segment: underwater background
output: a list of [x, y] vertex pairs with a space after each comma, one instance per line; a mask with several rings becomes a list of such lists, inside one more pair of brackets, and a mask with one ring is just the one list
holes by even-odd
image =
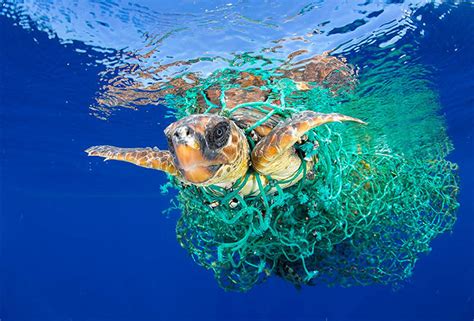
[[[411, 1], [172, 1], [0, 1], [0, 237], [0, 320], [376, 320], [472, 320], [474, 316], [474, 248], [473, 187], [474, 77], [474, 6], [471, 2]], [[459, 165], [460, 185], [458, 219], [452, 232], [441, 235], [432, 242], [432, 251], [418, 260], [412, 276], [401, 287], [377, 286], [343, 288], [320, 285], [299, 290], [275, 276], [245, 293], [225, 292], [217, 285], [211, 272], [197, 266], [176, 240], [175, 227], [179, 212], [161, 213], [170, 207], [173, 193], [163, 195], [159, 187], [167, 181], [164, 174], [114, 162], [103, 163], [86, 155], [83, 150], [96, 143], [123, 146], [166, 146], [163, 130], [172, 120], [160, 100], [127, 96], [134, 83], [149, 84], [162, 81], [168, 76], [159, 72], [159, 66], [186, 60], [169, 72], [175, 74], [191, 71], [207, 74], [224, 66], [239, 53], [261, 54], [270, 59], [279, 59], [299, 50], [307, 50], [306, 57], [330, 50], [357, 66], [362, 85], [373, 84], [373, 90], [395, 100], [422, 82], [437, 99], [455, 150], [447, 158]], [[401, 75], [405, 82], [390, 81], [390, 75]]]

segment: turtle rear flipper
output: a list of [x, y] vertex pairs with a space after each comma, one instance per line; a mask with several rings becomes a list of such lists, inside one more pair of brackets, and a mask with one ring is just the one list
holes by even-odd
[[104, 145], [102, 146], [94, 146], [87, 149], [84, 151], [90, 156], [97, 156], [105, 158], [105, 160], [117, 160], [132, 163], [138, 166], [164, 171], [172, 175], [177, 175], [178, 172], [173, 162], [173, 158], [170, 152], [166, 150], [160, 150], [156, 148], [124, 148]]

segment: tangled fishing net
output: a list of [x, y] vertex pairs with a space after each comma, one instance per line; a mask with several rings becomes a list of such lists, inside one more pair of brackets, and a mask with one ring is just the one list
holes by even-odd
[[[333, 123], [318, 127], [308, 133], [308, 139], [295, 147], [302, 158], [316, 156], [318, 160], [313, 167], [314, 177], [306, 178], [289, 188], [281, 189], [274, 180], [267, 189], [261, 187], [261, 195], [241, 197], [238, 193], [247, 176], [238, 181], [231, 190], [223, 191], [216, 187], [184, 186], [171, 177], [168, 185], [178, 190], [178, 206], [182, 213], [176, 227], [178, 240], [198, 264], [213, 271], [220, 286], [227, 290], [246, 291], [274, 274], [298, 286], [321, 283], [345, 286], [379, 284], [398, 284], [411, 275], [419, 254], [430, 251], [430, 243], [436, 236], [451, 229], [456, 219], [458, 184], [456, 165], [444, 159], [452, 148], [440, 117], [436, 115], [438, 107], [435, 96], [425, 83], [411, 81], [408, 89], [402, 75], [387, 74], [390, 83], [378, 89], [376, 81], [362, 80], [354, 91], [354, 82], [337, 85], [313, 84], [309, 90], [298, 90], [298, 82], [277, 70], [247, 69], [246, 74], [259, 79], [258, 86], [242, 84], [243, 73], [231, 67], [214, 73], [203, 81], [183, 89], [180, 94], [168, 94], [167, 101], [177, 118], [197, 113], [216, 112], [229, 116], [238, 108], [256, 108], [266, 113], [272, 111], [285, 119], [300, 111], [336, 112], [363, 119], [368, 126]], [[267, 92], [264, 100], [253, 101], [250, 93], [245, 101], [227, 107], [226, 94], [245, 87]], [[277, 193], [268, 193], [271, 186], [277, 189]], [[249, 136], [250, 145], [255, 144]]]

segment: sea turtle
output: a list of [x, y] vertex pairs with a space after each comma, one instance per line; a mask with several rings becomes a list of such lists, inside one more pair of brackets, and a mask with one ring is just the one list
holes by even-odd
[[[268, 183], [267, 176], [277, 181], [289, 181], [281, 185], [283, 188], [293, 185], [302, 178], [302, 174], [295, 176], [301, 164], [302, 160], [295, 151], [294, 144], [300, 141], [306, 132], [320, 125], [331, 122], [351, 121], [364, 124], [363, 120], [336, 113], [325, 114], [312, 111], [303, 111], [286, 120], [278, 122], [278, 117], [270, 119], [255, 129], [258, 141], [251, 151], [243, 129], [254, 120], [256, 112], [249, 109], [244, 109], [228, 118], [217, 114], [203, 114], [191, 115], [173, 123], [165, 129], [165, 134], [168, 140], [169, 150], [160, 150], [156, 148], [123, 148], [111, 146], [97, 146], [91, 147], [86, 150], [89, 156], [100, 156], [108, 160], [118, 160], [132, 163], [139, 166], [164, 171], [176, 177], [184, 183], [200, 186], [216, 185], [225, 188], [231, 188], [235, 182], [246, 175], [248, 171], [253, 170], [247, 182], [240, 192], [243, 196], [257, 193], [259, 189], [255, 173], [261, 174], [263, 187]], [[307, 162], [308, 170], [312, 168], [313, 162]]]
[[[255, 145], [251, 150], [245, 131], [267, 115], [263, 112], [249, 107], [243, 107], [230, 114], [218, 108], [207, 113], [196, 114], [185, 117], [171, 124], [165, 130], [170, 150], [160, 150], [156, 148], [122, 148], [110, 146], [95, 146], [86, 150], [89, 156], [99, 156], [109, 160], [118, 160], [132, 163], [140, 166], [164, 171], [176, 177], [185, 184], [201, 186], [215, 185], [229, 189], [249, 172], [248, 180], [238, 193], [244, 196], [258, 193], [260, 185], [264, 187], [269, 183], [269, 178], [281, 183], [283, 189], [298, 182], [303, 177], [303, 171], [298, 171], [303, 161], [296, 152], [294, 145], [304, 139], [305, 133], [314, 128], [326, 123], [348, 121], [364, 124], [362, 120], [341, 114], [333, 113], [325, 114], [313, 111], [303, 111], [285, 119], [275, 114], [250, 132]], [[352, 81], [349, 67], [342, 61], [325, 53], [308, 60], [303, 67], [299, 65], [280, 70], [285, 77], [294, 79], [298, 90], [309, 90], [312, 83], [334, 85]], [[225, 91], [226, 108], [230, 109], [244, 102], [267, 101], [268, 93], [261, 89], [261, 78], [243, 71], [237, 82], [239, 86]], [[220, 89], [211, 87], [206, 91], [207, 99], [216, 105], [219, 105]], [[306, 164], [309, 174], [314, 164], [315, 159], [309, 159]], [[260, 174], [258, 183], [256, 174]]]

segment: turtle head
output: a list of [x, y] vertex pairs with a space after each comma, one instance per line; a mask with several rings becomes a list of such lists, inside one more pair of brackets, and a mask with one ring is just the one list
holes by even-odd
[[203, 115], [191, 115], [173, 123], [165, 129], [170, 151], [173, 156], [173, 161], [184, 180], [192, 184], [201, 185], [221, 184], [230, 183], [245, 175], [248, 169], [249, 147], [243, 132], [238, 128], [234, 122], [223, 116], [202, 114]]

